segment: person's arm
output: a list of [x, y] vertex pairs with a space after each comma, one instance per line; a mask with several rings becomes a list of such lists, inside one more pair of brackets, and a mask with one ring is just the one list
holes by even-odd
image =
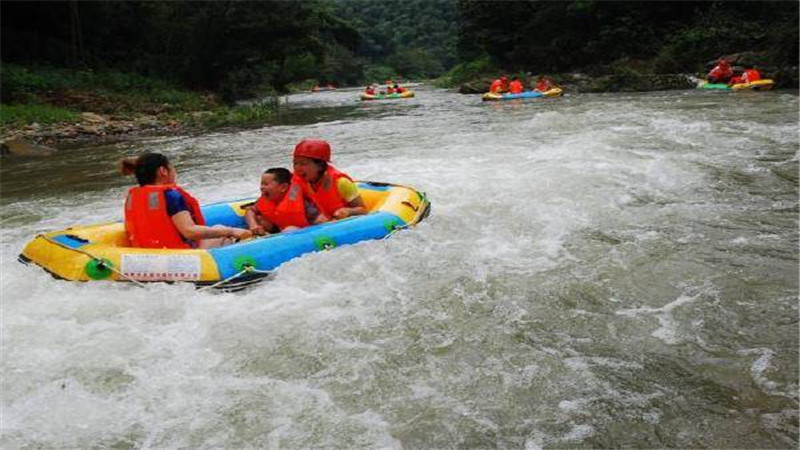
[[249, 237], [253, 234], [248, 230], [239, 228], [218, 226], [220, 227], [210, 227], [196, 224], [193, 219], [189, 211], [181, 211], [171, 217], [172, 221], [182, 236], [193, 241], [198, 242], [204, 239], [227, 237], [232, 237], [236, 239], [240, 239]]
[[356, 215], [364, 215], [368, 212], [366, 207], [355, 183], [348, 179], [343, 177], [338, 180], [337, 187], [340, 195], [346, 203], [346, 206], [340, 208], [333, 213], [333, 219], [341, 219]]
[[244, 218], [248, 228], [254, 235], [262, 236], [268, 234], [273, 230], [273, 224], [270, 223], [260, 215], [254, 206], [250, 206], [245, 213]]

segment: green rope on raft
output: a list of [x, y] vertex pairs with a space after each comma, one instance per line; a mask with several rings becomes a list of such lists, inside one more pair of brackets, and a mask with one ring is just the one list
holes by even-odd
[[387, 232], [391, 233], [401, 227], [398, 222], [397, 220], [386, 220], [388, 221], [384, 221], [384, 226]]
[[113, 264], [108, 259], [90, 259], [85, 266], [85, 271], [88, 277], [94, 280], [101, 280], [109, 278], [113, 272]]
[[336, 247], [337, 245], [335, 241], [331, 238], [327, 236], [319, 236], [314, 239], [314, 243], [318, 250], [322, 251], [323, 250], [328, 250]]
[[256, 264], [255, 258], [247, 255], [241, 255], [234, 260], [234, 266], [237, 272], [243, 271], [249, 268], [255, 268]]

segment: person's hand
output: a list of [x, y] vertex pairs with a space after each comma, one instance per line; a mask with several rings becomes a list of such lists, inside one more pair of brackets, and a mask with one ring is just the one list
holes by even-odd
[[249, 230], [253, 235], [260, 236], [266, 235], [267, 233], [263, 226], [259, 225], [255, 225], [250, 227], [249, 226]]
[[349, 210], [346, 208], [340, 208], [333, 213], [333, 218], [336, 219], [343, 219], [349, 217]]
[[252, 237], [253, 233], [249, 230], [240, 228], [230, 228], [231, 232], [230, 236], [237, 240], [245, 239], [251, 237]]

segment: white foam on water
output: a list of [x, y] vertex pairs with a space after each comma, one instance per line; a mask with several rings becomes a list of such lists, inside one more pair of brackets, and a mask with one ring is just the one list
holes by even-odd
[[650, 334], [654, 337], [669, 345], [676, 345], [682, 343], [687, 340], [687, 337], [682, 335], [680, 328], [680, 322], [673, 316], [673, 311], [686, 304], [693, 303], [702, 296], [699, 294], [692, 296], [683, 295], [671, 302], [659, 308], [644, 307], [638, 308], [618, 310], [615, 314], [630, 317], [634, 317], [642, 315], [649, 316], [655, 316], [661, 326]]
[[[273, 448], [403, 448], [422, 432], [429, 447], [464, 446], [471, 435], [503, 447], [543, 448], [578, 444], [633, 422], [673, 425], [675, 410], [697, 422], [712, 408], [702, 397], [675, 404], [684, 381], [660, 376], [647, 362], [656, 354], [691, 364], [681, 343], [709, 341], [692, 352], [708, 352], [738, 344], [735, 326], [754, 302], [730, 300], [724, 286], [766, 278], [752, 259], [735, 260], [745, 245], [755, 243], [791, 247], [783, 217], [748, 228], [739, 224], [717, 236], [708, 224], [729, 224], [726, 212], [767, 216], [761, 191], [726, 182], [725, 174], [734, 171], [764, 176], [757, 151], [783, 153], [798, 140], [789, 124], [768, 125], [752, 119], [745, 128], [713, 107], [678, 109], [671, 94], [579, 96], [546, 102], [492, 107], [475, 98], [431, 90], [411, 104], [363, 106], [362, 115], [306, 126], [285, 126], [158, 140], [107, 151], [113, 158], [146, 150], [167, 152], [179, 168], [179, 178], [203, 203], [257, 195], [259, 174], [268, 167], [289, 166], [291, 149], [302, 137], [325, 137], [334, 143], [334, 164], [357, 178], [406, 184], [427, 192], [433, 204], [432, 215], [420, 225], [384, 241], [365, 242], [299, 258], [281, 266], [273, 280], [237, 294], [201, 293], [189, 285], [153, 284], [144, 289], [122, 284], [60, 282], [13, 259], [35, 233], [86, 223], [120, 220], [127, 181], [75, 181], [86, 190], [14, 192], [0, 211], [0, 294], [1, 445], [10, 447]], [[777, 369], [778, 354], [760, 347], [745, 355], [748, 376], [761, 388], [787, 394], [793, 384]], [[783, 419], [732, 414], [714, 421], [735, 434], [743, 421], [772, 436]], [[722, 285], [717, 307], [727, 320], [713, 321], [699, 292], [679, 292], [688, 283]], [[794, 301], [783, 290], [797, 281], [775, 277], [763, 290], [763, 308]], [[659, 261], [683, 258], [708, 270], [693, 277]], [[792, 209], [794, 187], [783, 193], [780, 186], [767, 186], [779, 194], [766, 205]], [[659, 283], [639, 284], [637, 269], [652, 264], [659, 269]], [[350, 94], [337, 92], [330, 101], [309, 95], [307, 101], [329, 106], [350, 100]], [[659, 442], [657, 432], [641, 437], [628, 436], [633, 446]], [[638, 343], [649, 334], [670, 346], [657, 349]], [[792, 262], [766, 256], [764, 266], [779, 269]], [[783, 106], [796, 119], [796, 97], [787, 97]], [[747, 105], [724, 104], [733, 115], [748, 112]], [[773, 323], [747, 330], [756, 333], [777, 329]], [[703, 316], [682, 319], [690, 306]], [[738, 263], [734, 275], [719, 260]], [[714, 384], [733, 386], [709, 372]], [[585, 238], [596, 233], [608, 237], [605, 242]], [[686, 105], [708, 101], [687, 96]], [[76, 156], [79, 165], [95, 155]], [[796, 354], [779, 356], [796, 364]], [[66, 156], [57, 164], [77, 164]], [[785, 159], [796, 162], [796, 148]]]

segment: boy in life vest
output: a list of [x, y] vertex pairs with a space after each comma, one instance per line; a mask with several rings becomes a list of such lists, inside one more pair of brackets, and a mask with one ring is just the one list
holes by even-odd
[[356, 215], [365, 215], [368, 211], [351, 177], [335, 168], [330, 164], [331, 150], [329, 143], [323, 140], [305, 139], [296, 145], [293, 155], [294, 179], [300, 182], [303, 186], [305, 191], [310, 194], [319, 207], [324, 215], [332, 219], [341, 219]]
[[511, 81], [509, 85], [509, 93], [512, 94], [521, 94], [524, 90], [522, 82], [519, 80], [517, 76], [513, 76]]
[[126, 233], [132, 246], [143, 248], [162, 248], [179, 249], [220, 247], [251, 236], [250, 231], [221, 225], [207, 226], [198, 202], [194, 197], [175, 184], [177, 174], [175, 169], [164, 155], [157, 153], [147, 153], [137, 158], [127, 158], [120, 161], [120, 171], [125, 175], [135, 175], [139, 185], [129, 189], [124, 212]]
[[262, 235], [303, 228], [315, 224], [326, 222], [328, 218], [322, 213], [316, 203], [304, 193], [302, 185], [293, 181], [292, 173], [288, 169], [282, 168], [271, 168], [262, 173], [260, 187], [261, 195], [255, 204], [247, 210], [244, 217], [250, 231], [256, 235]]
[[730, 80], [733, 75], [733, 71], [727, 60], [721, 58], [718, 63], [708, 74], [708, 83], [726, 83]]

